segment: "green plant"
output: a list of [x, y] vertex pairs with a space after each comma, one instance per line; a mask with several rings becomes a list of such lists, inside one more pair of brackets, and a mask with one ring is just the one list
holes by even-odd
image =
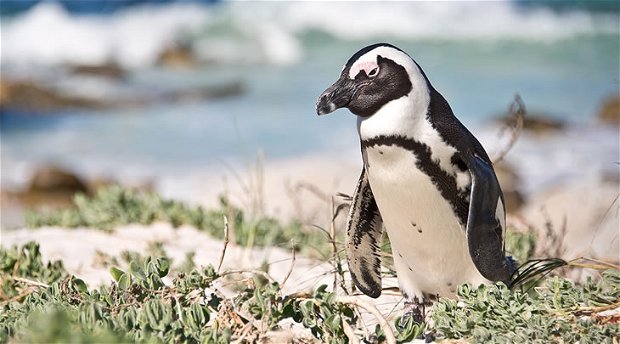
[[612, 338], [620, 339], [620, 330], [617, 325], [618, 315], [610, 321], [608, 317], [597, 315], [600, 311], [620, 307], [620, 272], [616, 270], [609, 270], [604, 272], [599, 282], [589, 279], [582, 285], [576, 285], [571, 281], [557, 277], [548, 278], [542, 287], [537, 288], [533, 294], [517, 290], [511, 291], [503, 284], [484, 286], [475, 289], [468, 285], [459, 286], [456, 300], [442, 298], [433, 308], [432, 318], [437, 336], [446, 339], [457, 339], [464, 338], [476, 343], [550, 342], [583, 343], [612, 343]]
[[316, 229], [309, 229], [296, 222], [284, 224], [270, 217], [249, 218], [243, 211], [229, 203], [227, 199], [221, 196], [219, 209], [205, 211], [202, 207], [191, 207], [182, 202], [171, 200], [165, 200], [155, 193], [143, 193], [118, 186], [112, 186], [99, 191], [92, 197], [81, 194], [75, 195], [73, 207], [49, 213], [33, 211], [28, 211], [25, 216], [27, 227], [36, 228], [46, 226], [56, 226], [72, 228], [79, 227], [91, 227], [111, 232], [116, 226], [134, 223], [148, 225], [156, 221], [168, 222], [174, 226], [189, 225], [207, 232], [215, 238], [224, 238], [224, 217], [227, 217], [236, 244], [244, 246], [276, 246], [289, 247], [291, 240], [304, 245], [296, 244], [295, 249], [311, 255], [327, 256], [331, 250], [325, 233]]
[[[210, 266], [177, 275], [169, 286], [161, 280], [170, 274], [170, 262], [166, 257], [132, 260], [125, 271], [113, 266], [110, 270], [115, 283], [90, 290], [82, 280], [67, 274], [59, 264], [44, 264], [41, 259], [38, 244], [30, 243], [21, 248], [0, 249], [3, 268], [1, 278], [9, 293], [1, 298], [2, 311], [0, 315], [0, 342], [14, 341], [57, 342], [160, 342], [167, 343], [190, 342], [226, 343], [233, 339], [243, 337], [250, 328], [250, 337], [260, 338], [266, 336], [266, 331], [278, 328], [283, 320], [290, 319], [309, 329], [320, 340], [332, 343], [346, 343], [345, 326], [359, 327], [359, 323], [352, 306], [340, 300], [323, 285], [310, 295], [283, 295], [280, 285], [272, 280], [263, 285], [244, 278], [237, 283], [245, 283], [245, 288], [234, 296], [227, 299], [213, 283], [224, 276]], [[19, 298], [11, 297], [26, 286], [28, 293]], [[381, 329], [377, 329], [376, 337], [381, 337]], [[45, 276], [44, 282], [33, 278]], [[14, 275], [14, 271], [22, 271], [20, 276]], [[28, 264], [29, 268], [20, 270]]]
[[0, 249], [0, 272], [1, 276], [0, 281], [0, 300], [20, 300], [32, 291], [32, 286], [41, 285], [46, 285], [58, 281], [67, 274], [61, 261], [50, 262], [43, 264], [39, 245], [33, 242], [30, 242], [21, 247], [4, 248]]
[[[322, 342], [343, 343], [363, 327], [355, 309], [362, 303], [355, 297], [339, 297], [322, 286], [309, 294], [284, 295], [278, 283], [267, 277], [267, 283], [258, 283], [257, 272], [219, 273], [211, 266], [178, 273], [167, 286], [162, 279], [170, 275], [170, 261], [165, 257], [143, 257], [129, 262], [127, 269], [109, 268], [115, 283], [90, 290], [83, 281], [66, 273], [61, 262], [43, 263], [37, 243], [29, 243], [20, 248], [0, 249], [0, 279], [2, 286], [0, 321], [0, 342], [198, 342], [222, 343], [243, 337], [250, 341], [268, 336], [268, 331], [280, 328], [282, 321], [288, 319], [310, 330], [314, 337]], [[590, 279], [580, 286], [560, 277], [547, 278], [543, 287], [536, 288], [534, 293], [511, 291], [504, 285], [481, 286], [475, 289], [466, 284], [459, 287], [457, 300], [442, 298], [433, 306], [431, 326], [426, 329], [441, 339], [464, 339], [474, 342], [504, 343], [513, 342], [550, 342], [611, 343], [613, 338], [619, 338], [618, 315], [604, 315], [603, 311], [620, 307], [620, 273], [617, 269], [603, 272], [601, 281]], [[402, 327], [398, 326], [397, 340], [405, 342], [419, 336], [425, 329], [412, 321]], [[230, 277], [226, 282], [239, 284], [238, 292], [232, 297], [225, 297], [215, 284], [225, 276]], [[387, 340], [386, 327], [378, 326], [369, 334], [379, 342]]]

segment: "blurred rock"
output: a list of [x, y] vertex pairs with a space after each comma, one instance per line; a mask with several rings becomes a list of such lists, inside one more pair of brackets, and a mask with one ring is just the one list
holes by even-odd
[[89, 187], [85, 181], [74, 173], [60, 167], [51, 165], [38, 168], [34, 173], [26, 189], [21, 191], [13, 191], [3, 190], [3, 198], [14, 206], [17, 207], [41, 209], [50, 210], [70, 206], [76, 193], [89, 193]]
[[112, 79], [122, 79], [126, 76], [126, 72], [121, 66], [114, 62], [109, 62], [99, 65], [72, 65], [68, 66], [69, 72], [73, 74], [86, 75], [104, 77]]
[[583, 256], [618, 263], [620, 251], [619, 232], [619, 208], [618, 197], [620, 185], [615, 182], [610, 182], [605, 180], [587, 179], [556, 187], [534, 196], [523, 210], [522, 215], [538, 234], [539, 241], [537, 245], [542, 256], [547, 257], [558, 252], [562, 258], [571, 259]]
[[620, 96], [617, 95], [609, 97], [605, 100], [601, 106], [597, 116], [598, 120], [602, 123], [616, 126], [620, 125]]
[[[0, 223], [3, 228], [15, 228], [24, 226], [24, 213], [26, 209], [31, 209], [44, 212], [52, 211], [73, 206], [73, 200], [76, 194], [80, 193], [92, 196], [104, 188], [120, 184], [119, 182], [111, 178], [102, 176], [85, 178], [76, 174], [64, 168], [51, 165], [37, 168], [24, 190], [6, 189], [0, 190]], [[155, 192], [155, 182], [150, 179], [140, 179], [121, 184], [124, 187], [146, 192]]]
[[[104, 188], [121, 184], [116, 180], [103, 176], [98, 176], [87, 179], [83, 178], [68, 170], [54, 165], [39, 167], [33, 175], [27, 188], [23, 194], [43, 193], [54, 194], [66, 193], [72, 196], [77, 193], [83, 193], [92, 195]], [[141, 191], [150, 192], [154, 191], [155, 187], [154, 181], [149, 179], [145, 179], [122, 184], [126, 187]]]
[[0, 80], [0, 108], [6, 108], [29, 111], [41, 111], [45, 112], [68, 108], [88, 108], [95, 109], [104, 107], [103, 103], [97, 100], [73, 96], [64, 94], [46, 86], [37, 84], [31, 81], [22, 81]]
[[160, 54], [157, 60], [157, 65], [163, 67], [177, 69], [191, 69], [197, 66], [198, 62], [189, 44], [174, 44], [164, 49]]
[[161, 92], [143, 93], [138, 96], [119, 99], [106, 98], [98, 99], [88, 98], [81, 96], [66, 94], [47, 86], [28, 81], [0, 80], [0, 109], [8, 109], [22, 111], [29, 111], [43, 113], [75, 108], [88, 109], [102, 109], [136, 107], [141, 107], [160, 102], [179, 102], [194, 101], [235, 96], [244, 93], [243, 83], [234, 81], [217, 85], [200, 86], [182, 89], [172, 89]]
[[562, 131], [566, 127], [566, 123], [556, 119], [547, 118], [543, 117], [536, 117], [526, 116], [524, 120], [524, 130], [532, 132], [538, 135], [542, 135]]
[[241, 95], [244, 91], [243, 84], [238, 81], [222, 85], [212, 86], [207, 86], [176, 90], [166, 92], [161, 94], [156, 97], [156, 101], [179, 102], [200, 100], [227, 97]]
[[34, 174], [31, 180], [27, 192], [67, 192], [72, 193], [81, 192], [88, 193], [88, 186], [84, 181], [72, 172], [56, 166], [45, 166], [38, 169]]
[[520, 191], [520, 179], [515, 171], [514, 167], [503, 161], [493, 166], [498, 178], [504, 197], [506, 212], [509, 213], [514, 213], [520, 209], [524, 205], [525, 201], [523, 194]]
[[[560, 120], [551, 118], [550, 116], [540, 113], [532, 113], [528, 112], [524, 117], [523, 126], [523, 130], [537, 135], [546, 135], [562, 131], [566, 127], [566, 123]], [[514, 125], [514, 118], [505, 116], [498, 119], [498, 121], [504, 125], [510, 126]]]

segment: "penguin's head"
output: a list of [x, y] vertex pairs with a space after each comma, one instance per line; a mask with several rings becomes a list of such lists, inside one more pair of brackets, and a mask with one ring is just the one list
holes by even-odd
[[361, 117], [368, 117], [373, 115], [386, 104], [403, 97], [410, 97], [415, 98], [416, 94], [428, 95], [430, 86], [424, 73], [410, 56], [398, 48], [388, 43], [378, 43], [366, 47], [360, 50], [351, 57], [345, 65], [338, 80], [321, 94], [317, 100], [316, 109], [318, 115], [328, 114], [340, 108], [347, 108], [354, 114]]

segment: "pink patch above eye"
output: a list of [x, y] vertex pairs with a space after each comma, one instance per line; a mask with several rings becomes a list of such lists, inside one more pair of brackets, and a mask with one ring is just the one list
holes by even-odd
[[[357, 76], [359, 72], [364, 71], [365, 71], [366, 75], [370, 75], [372, 70], [378, 68], [377, 62], [373, 62], [369, 61], [370, 62], [361, 62], [356, 64], [352, 66], [349, 73], [349, 78], [353, 79]], [[376, 70], [375, 73], [377, 72]]]

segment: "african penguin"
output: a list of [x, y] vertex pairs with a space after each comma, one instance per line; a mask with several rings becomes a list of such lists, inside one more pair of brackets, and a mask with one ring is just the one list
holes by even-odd
[[452, 296], [459, 284], [469, 282], [476, 285], [496, 281], [508, 283], [514, 268], [511, 259], [504, 254], [505, 212], [502, 193], [488, 155], [477, 140], [454, 115], [447, 101], [432, 85], [418, 64], [405, 52], [391, 44], [381, 43], [365, 47], [353, 55], [345, 65], [338, 80], [318, 97], [316, 112], [321, 116], [343, 107], [358, 116], [357, 126], [361, 144], [363, 167], [354, 195], [347, 223], [346, 246], [348, 264], [354, 284], [368, 296], [377, 298], [382, 292], [380, 269], [380, 244], [384, 225], [391, 243], [395, 267], [401, 291], [407, 301], [406, 315], [412, 315], [417, 322], [423, 320], [423, 307], [430, 296]]

